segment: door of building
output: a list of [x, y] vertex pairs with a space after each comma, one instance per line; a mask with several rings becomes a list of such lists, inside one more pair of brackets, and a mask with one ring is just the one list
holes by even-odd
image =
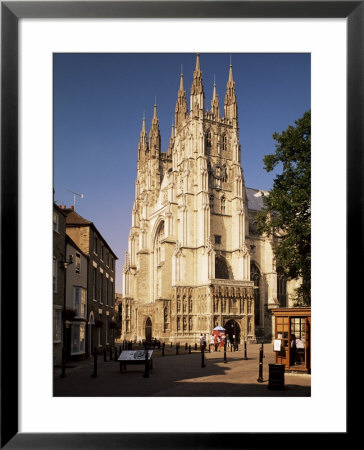
[[145, 339], [147, 340], [151, 340], [152, 336], [152, 322], [149, 316], [146, 321], [145, 330]]
[[235, 344], [235, 343], [240, 344], [240, 327], [236, 320], [233, 319], [229, 319], [224, 326], [224, 327], [229, 338], [230, 343]]

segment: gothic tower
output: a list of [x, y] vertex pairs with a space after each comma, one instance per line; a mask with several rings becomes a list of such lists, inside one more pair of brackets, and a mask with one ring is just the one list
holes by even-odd
[[183, 77], [181, 73], [175, 111], [175, 124], [172, 129], [167, 152], [162, 152], [156, 104], [148, 139], [144, 117], [138, 147], [137, 177], [128, 249], [123, 272], [123, 296], [132, 304], [131, 337], [140, 340], [152, 335], [165, 341], [195, 343], [202, 332], [209, 336], [216, 325], [231, 327], [238, 336], [251, 340], [255, 339], [253, 281], [250, 281], [250, 256], [246, 242], [248, 222], [246, 192], [241, 165], [241, 148], [239, 142], [238, 113], [232, 64], [229, 68], [223, 110], [220, 110], [219, 100], [214, 83], [210, 110], [205, 110], [205, 98], [199, 54], [197, 55], [190, 95], [190, 104], [188, 109]]

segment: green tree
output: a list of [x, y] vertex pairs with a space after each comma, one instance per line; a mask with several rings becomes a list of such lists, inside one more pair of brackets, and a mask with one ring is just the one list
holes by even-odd
[[276, 259], [277, 267], [282, 267], [287, 279], [302, 279], [302, 284], [296, 291], [294, 302], [296, 306], [310, 305], [311, 293], [311, 112], [307, 110], [302, 117], [295, 122], [295, 126], [289, 126], [285, 131], [273, 133], [273, 138], [276, 142], [276, 150], [274, 154], [264, 156], [263, 160], [265, 171], [270, 172], [277, 166], [282, 167], [282, 173], [275, 177], [272, 190], [264, 198], [264, 207], [258, 218], [258, 231], [273, 237], [274, 247], [274, 252]]

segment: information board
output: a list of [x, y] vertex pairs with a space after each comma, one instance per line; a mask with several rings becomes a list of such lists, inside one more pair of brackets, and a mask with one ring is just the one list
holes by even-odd
[[[141, 361], [145, 360], [145, 351], [143, 350], [123, 350], [118, 359], [118, 361]], [[148, 350], [148, 360], [150, 360], [152, 356], [153, 350]]]

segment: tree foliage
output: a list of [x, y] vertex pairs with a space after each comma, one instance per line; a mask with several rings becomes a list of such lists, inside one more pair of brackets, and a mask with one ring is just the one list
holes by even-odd
[[296, 290], [295, 305], [310, 305], [311, 289], [311, 112], [307, 111], [302, 117], [295, 122], [295, 126], [290, 126], [280, 134], [274, 133], [273, 138], [276, 142], [276, 150], [274, 154], [264, 156], [263, 160], [265, 171], [270, 172], [277, 166], [282, 166], [282, 173], [275, 177], [272, 190], [264, 198], [264, 207], [258, 218], [258, 231], [273, 237], [275, 255], [277, 267], [282, 267], [287, 279], [301, 279], [303, 284]]

